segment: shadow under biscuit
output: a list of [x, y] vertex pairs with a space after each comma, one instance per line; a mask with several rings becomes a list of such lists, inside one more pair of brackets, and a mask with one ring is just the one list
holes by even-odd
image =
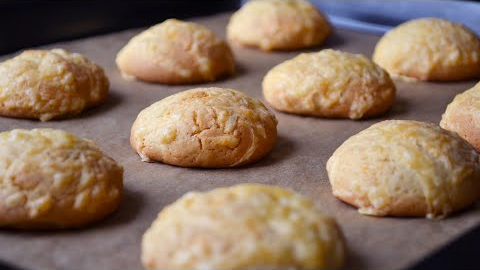
[[256, 162], [239, 167], [240, 169], [244, 168], [255, 167], [262, 167], [269, 166], [282, 161], [290, 156], [295, 153], [295, 146], [292, 140], [280, 134], [278, 134], [277, 138], [276, 143], [271, 152]]
[[[397, 119], [401, 117], [406, 116], [409, 111], [409, 106], [410, 108], [411, 104], [406, 98], [397, 96], [395, 101], [392, 106], [385, 114], [378, 117], [376, 117], [378, 120]], [[374, 119], [376, 118], [374, 117], [370, 118], [366, 118], [369, 119]]]
[[137, 215], [143, 207], [145, 202], [143, 196], [141, 192], [135, 191], [125, 188], [122, 200], [117, 210], [97, 223], [90, 225], [93, 227], [110, 227], [127, 223], [135, 219]]
[[[123, 98], [119, 93], [112, 90], [110, 90], [108, 96], [105, 101], [97, 106], [90, 108], [87, 109], [83, 112], [76, 116], [70, 118], [62, 119], [58, 119], [61, 120], [67, 120], [73, 118], [78, 118], [78, 119], [94, 117], [100, 115], [101, 115], [109, 111], [115, 107], [121, 104], [123, 100]], [[58, 120], [54, 120], [52, 121], [56, 121]]]

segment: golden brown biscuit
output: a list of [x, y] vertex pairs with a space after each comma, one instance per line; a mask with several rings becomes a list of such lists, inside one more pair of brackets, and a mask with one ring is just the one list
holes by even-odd
[[108, 94], [109, 82], [104, 73], [103, 69], [78, 53], [70, 53], [62, 49], [46, 50], [29, 50], [11, 59], [0, 63], [0, 115], [22, 118], [37, 118], [44, 122], [54, 118], [60, 118], [77, 115], [85, 109], [99, 104], [105, 100]]
[[380, 216], [425, 216], [429, 218], [439, 218], [444, 217], [453, 212], [466, 208], [480, 198], [480, 166], [478, 162], [479, 154], [466, 142], [453, 132], [447, 131], [436, 125], [415, 121], [397, 120], [379, 122], [346, 140], [334, 153], [327, 163], [327, 169], [334, 195], [344, 201], [358, 208], [361, 214]]
[[474, 78], [480, 76], [480, 40], [472, 31], [462, 25], [445, 20], [432, 18], [423, 18], [409, 21], [398, 26], [385, 34], [377, 44], [373, 56], [373, 60], [388, 71], [391, 75], [411, 77], [421, 80], [440, 81], [450, 81]]
[[233, 55], [228, 45], [207, 28], [195, 23], [185, 22], [174, 19], [169, 19], [146, 30], [131, 39], [128, 43], [118, 54], [116, 58], [117, 65], [124, 75], [145, 81], [169, 84], [185, 84], [206, 82], [215, 80], [221, 77], [233, 74], [235, 70], [235, 64]]
[[343, 265], [345, 249], [341, 233], [334, 220], [317, 211], [312, 201], [292, 191], [273, 186], [254, 184], [242, 184], [236, 186], [216, 189], [206, 193], [192, 192], [188, 193], [171, 205], [163, 209], [151, 226], [144, 234], [142, 244], [142, 263], [146, 269], [337, 269]]
[[331, 26], [325, 17], [312, 5], [309, 2], [301, 0], [264, 0], [260, 1], [249, 1], [239, 10], [233, 14], [227, 27], [227, 34], [228, 40], [236, 44], [257, 47], [265, 51], [278, 50], [291, 50], [320, 45], [324, 42], [331, 32]]
[[105, 217], [117, 208], [122, 196], [123, 182], [123, 169], [112, 159], [103, 154], [94, 142], [76, 137], [69, 133], [61, 130], [45, 129], [38, 129], [28, 130], [17, 129], [0, 133], [0, 227], [31, 228], [63, 228], [80, 227]]
[[364, 56], [328, 49], [313, 53], [303, 53], [274, 67], [268, 72], [263, 81], [263, 93], [265, 98], [275, 109], [291, 113], [328, 117], [357, 119], [379, 115], [387, 111], [393, 104], [395, 97], [396, 89], [387, 72]]
[[130, 141], [132, 146], [138, 153], [144, 162], [157, 161], [184, 167], [227, 167], [243, 165], [256, 161], [268, 153], [275, 144], [277, 131], [276, 130], [277, 121], [274, 115], [259, 101], [251, 98], [241, 92], [229, 89], [217, 88], [198, 88], [175, 94], [153, 104], [139, 113], [132, 127]]
[[446, 110], [442, 117], [440, 124], [442, 128], [456, 132], [464, 139], [470, 143], [477, 151], [480, 151], [480, 82], [472, 88], [456, 96], [452, 102], [448, 105]]

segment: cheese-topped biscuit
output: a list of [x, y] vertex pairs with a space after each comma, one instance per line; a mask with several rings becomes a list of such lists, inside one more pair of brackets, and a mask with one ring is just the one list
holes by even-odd
[[158, 161], [174, 165], [188, 167], [226, 167], [244, 165], [255, 161], [266, 155], [275, 144], [277, 131], [276, 129], [277, 121], [273, 113], [268, 110], [260, 101], [253, 99], [241, 92], [229, 89], [217, 88], [198, 88], [175, 94], [153, 104], [139, 113], [132, 127], [130, 141], [133, 148], [137, 151], [144, 161]]
[[349, 138], [336, 150], [327, 163], [327, 170], [334, 195], [346, 202], [357, 207], [360, 213], [369, 215], [382, 216], [390, 215], [395, 216], [425, 216], [429, 218], [443, 217], [453, 212], [466, 208], [480, 198], [480, 172], [479, 155], [474, 148], [456, 134], [441, 128], [437, 125], [414, 121], [402, 120], [392, 120], [378, 123]]
[[126, 78], [134, 78], [145, 81], [169, 84], [185, 84], [206, 82], [215, 80], [221, 77], [233, 74], [235, 69], [234, 57], [228, 45], [207, 28], [198, 24], [174, 19], [169, 19], [146, 30], [131, 39], [125, 47], [117, 54], [116, 61], [118, 67]]
[[275, 109], [291, 113], [327, 117], [357, 119], [384, 114], [392, 105], [395, 98], [396, 89], [387, 72], [364, 56], [333, 50], [328, 49], [313, 53], [303, 53], [272, 68], [263, 79], [263, 93], [265, 98]]
[[373, 56], [373, 60], [388, 71], [392, 75], [420, 80], [439, 81], [451, 81], [475, 78], [480, 76], [480, 40], [474, 33], [463, 25], [440, 19], [430, 18], [424, 18], [408, 21], [398, 26], [385, 34], [376, 45]]
[[142, 242], [142, 262], [146, 269], [336, 269], [342, 266], [346, 254], [342, 235], [334, 220], [320, 213], [315, 207], [312, 201], [292, 191], [273, 186], [254, 184], [243, 184], [236, 186], [216, 189], [205, 193], [193, 192], [188, 193], [172, 204], [163, 209], [144, 235]]
[[98, 105], [104, 101], [108, 94], [109, 82], [104, 73], [103, 69], [78, 53], [70, 53], [62, 49], [54, 49], [50, 50], [28, 50], [13, 58], [0, 63], [0, 115], [21, 118], [36, 118], [42, 121], [47, 121], [53, 118], [62, 118], [77, 115], [85, 109]]
[[0, 227], [43, 228], [63, 228], [80, 227], [100, 219], [114, 211], [119, 205], [123, 191], [123, 169], [111, 158], [103, 154], [94, 142], [79, 138], [65, 131], [50, 129], [39, 129], [27, 130], [18, 129], [0, 133]]
[[327, 20], [320, 12], [320, 11], [308, 2], [301, 0], [263, 0], [261, 1], [249, 1], [238, 11], [233, 14], [227, 27], [227, 37], [232, 43], [248, 46], [254, 46], [266, 51], [277, 50], [291, 50], [320, 45], [324, 42], [331, 32], [331, 27]]

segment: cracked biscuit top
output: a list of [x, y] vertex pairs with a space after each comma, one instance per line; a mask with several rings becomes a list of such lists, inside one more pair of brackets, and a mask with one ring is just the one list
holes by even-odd
[[117, 54], [116, 61], [118, 67], [121, 71], [125, 78], [134, 78], [145, 81], [169, 84], [186, 84], [206, 82], [215, 80], [221, 77], [233, 74], [235, 70], [235, 64], [233, 55], [228, 45], [207, 28], [198, 24], [173, 19], [169, 19], [146, 30], [131, 39], [125, 47]]
[[376, 45], [373, 56], [373, 60], [388, 71], [391, 75], [419, 80], [444, 81], [450, 81], [476, 78], [480, 77], [480, 39], [470, 30], [462, 25], [445, 20], [433, 18], [422, 18], [406, 22], [398, 26], [385, 34]]
[[230, 187], [218, 188], [208, 192], [191, 192], [186, 194], [171, 205], [164, 208], [143, 236], [142, 245], [142, 263], [146, 269], [337, 269], [342, 266], [345, 256], [345, 247], [341, 233], [334, 219], [322, 214], [315, 206], [312, 201], [293, 191], [274, 186], [255, 184], [242, 184]]
[[28, 130], [17, 129], [0, 133], [0, 227], [41, 228], [66, 228], [83, 226], [102, 218], [114, 211], [118, 207], [123, 191], [123, 169], [112, 159], [103, 154], [94, 142], [76, 137], [69, 133], [61, 130], [47, 129], [38, 129]]
[[256, 47], [266, 51], [277, 50], [291, 50], [304, 48], [319, 45], [323, 43], [331, 32], [331, 27], [327, 20], [320, 12], [320, 11], [307, 1], [299, 0], [264, 0], [260, 1], [249, 1], [239, 10], [233, 14], [227, 27], [227, 36], [230, 41], [237, 44]]
[[108, 94], [109, 82], [104, 73], [103, 69], [78, 53], [70, 53], [62, 49], [54, 49], [50, 50], [28, 50], [13, 58], [0, 63], [0, 115], [22, 118], [36, 118], [42, 121], [47, 121], [53, 118], [61, 118], [76, 115], [85, 109], [99, 104], [105, 100]]
[[265, 99], [277, 110], [299, 114], [324, 117], [357, 119], [379, 115], [386, 112], [393, 104], [395, 97], [396, 89], [387, 72], [364, 56], [328, 49], [312, 53], [303, 53], [272, 68], [264, 78], [262, 85]]
[[436, 125], [407, 120], [391, 120], [377, 123], [346, 140], [334, 153], [327, 162], [327, 170], [334, 195], [344, 201], [357, 207], [360, 213], [369, 215], [382, 216], [425, 216], [429, 218], [440, 218], [465, 208], [471, 205], [480, 198], [480, 172], [479, 155], [474, 148], [456, 134], [443, 129]]
[[275, 144], [277, 131], [276, 129], [277, 121], [273, 113], [266, 108], [260, 101], [251, 98], [241, 92], [229, 89], [217, 88], [198, 88], [175, 94], [153, 104], [139, 113], [132, 127], [130, 141], [132, 146], [138, 153], [144, 161], [158, 161], [174, 165], [186, 167], [226, 167], [242, 165], [258, 160], [269, 152]]

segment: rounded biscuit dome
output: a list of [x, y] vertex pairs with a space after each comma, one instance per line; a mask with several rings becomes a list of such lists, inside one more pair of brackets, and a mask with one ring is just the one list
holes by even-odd
[[219, 188], [204, 193], [190, 192], [162, 210], [157, 218], [143, 236], [141, 260], [145, 268], [150, 269], [336, 269], [342, 266], [346, 254], [342, 235], [334, 220], [320, 213], [315, 207], [312, 201], [292, 191], [277, 187], [257, 184], [242, 184], [233, 187]]
[[140, 112], [132, 127], [130, 141], [132, 146], [139, 154], [143, 161], [158, 161], [174, 165], [186, 167], [226, 167], [244, 165], [255, 161], [266, 155], [274, 147], [277, 132], [276, 127], [277, 121], [274, 115], [259, 101], [251, 98], [241, 92], [230, 89], [216, 88], [197, 88], [175, 94], [153, 104]]
[[170, 84], [187, 84], [213, 81], [221, 77], [233, 74], [235, 70], [235, 64], [234, 57], [228, 45], [207, 28], [199, 24], [173, 19], [169, 19], [146, 30], [132, 38], [118, 53], [116, 59], [117, 66], [125, 77], [151, 82]]
[[123, 169], [111, 158], [103, 154], [94, 142], [76, 137], [69, 133], [61, 130], [47, 129], [38, 129], [28, 130], [16, 129], [0, 133], [0, 227], [29, 228], [40, 228], [44, 229], [80, 227], [91, 223], [104, 217], [114, 211], [119, 205], [123, 191]]
[[451, 81], [469, 79], [480, 76], [480, 40], [477, 35], [461, 24], [454, 23], [446, 20], [433, 18], [422, 18], [406, 22], [398, 26], [385, 34], [376, 45], [373, 56], [373, 60], [388, 71], [392, 75], [408, 77], [420, 80], [437, 81]]
[[452, 102], [448, 105], [445, 112], [442, 116], [440, 124], [442, 128], [456, 132], [464, 139], [470, 143], [477, 151], [480, 151], [480, 83], [475, 85], [475, 86], [456, 96]]
[[108, 97], [109, 82], [102, 68], [92, 62], [80, 54], [68, 52], [62, 49], [53, 49], [51, 50], [28, 50], [15, 57], [0, 63], [0, 115], [19, 118], [34, 118], [47, 121], [53, 118], [63, 118], [76, 115], [83, 111], [84, 109], [98, 105]]
[[313, 53], [303, 53], [272, 68], [263, 79], [263, 94], [266, 100], [277, 110], [291, 113], [324, 117], [357, 119], [384, 114], [392, 105], [395, 98], [396, 89], [387, 72], [367, 58], [361, 55], [327, 49]]
[[447, 131], [434, 124], [405, 120], [391, 120], [377, 123], [346, 140], [334, 153], [327, 162], [327, 170], [334, 196], [358, 208], [359, 212], [363, 214], [378, 216], [425, 216], [429, 218], [440, 218], [465, 208], [471, 205], [480, 198], [480, 173], [479, 154], [466, 142], [453, 132]]
[[328, 21], [320, 12], [320, 11], [307, 1], [299, 0], [262, 0], [260, 1], [249, 1], [239, 10], [233, 14], [227, 27], [227, 37], [231, 42], [242, 45], [257, 47], [265, 51], [278, 50], [291, 50], [320, 45], [324, 42], [331, 32], [331, 27]]

